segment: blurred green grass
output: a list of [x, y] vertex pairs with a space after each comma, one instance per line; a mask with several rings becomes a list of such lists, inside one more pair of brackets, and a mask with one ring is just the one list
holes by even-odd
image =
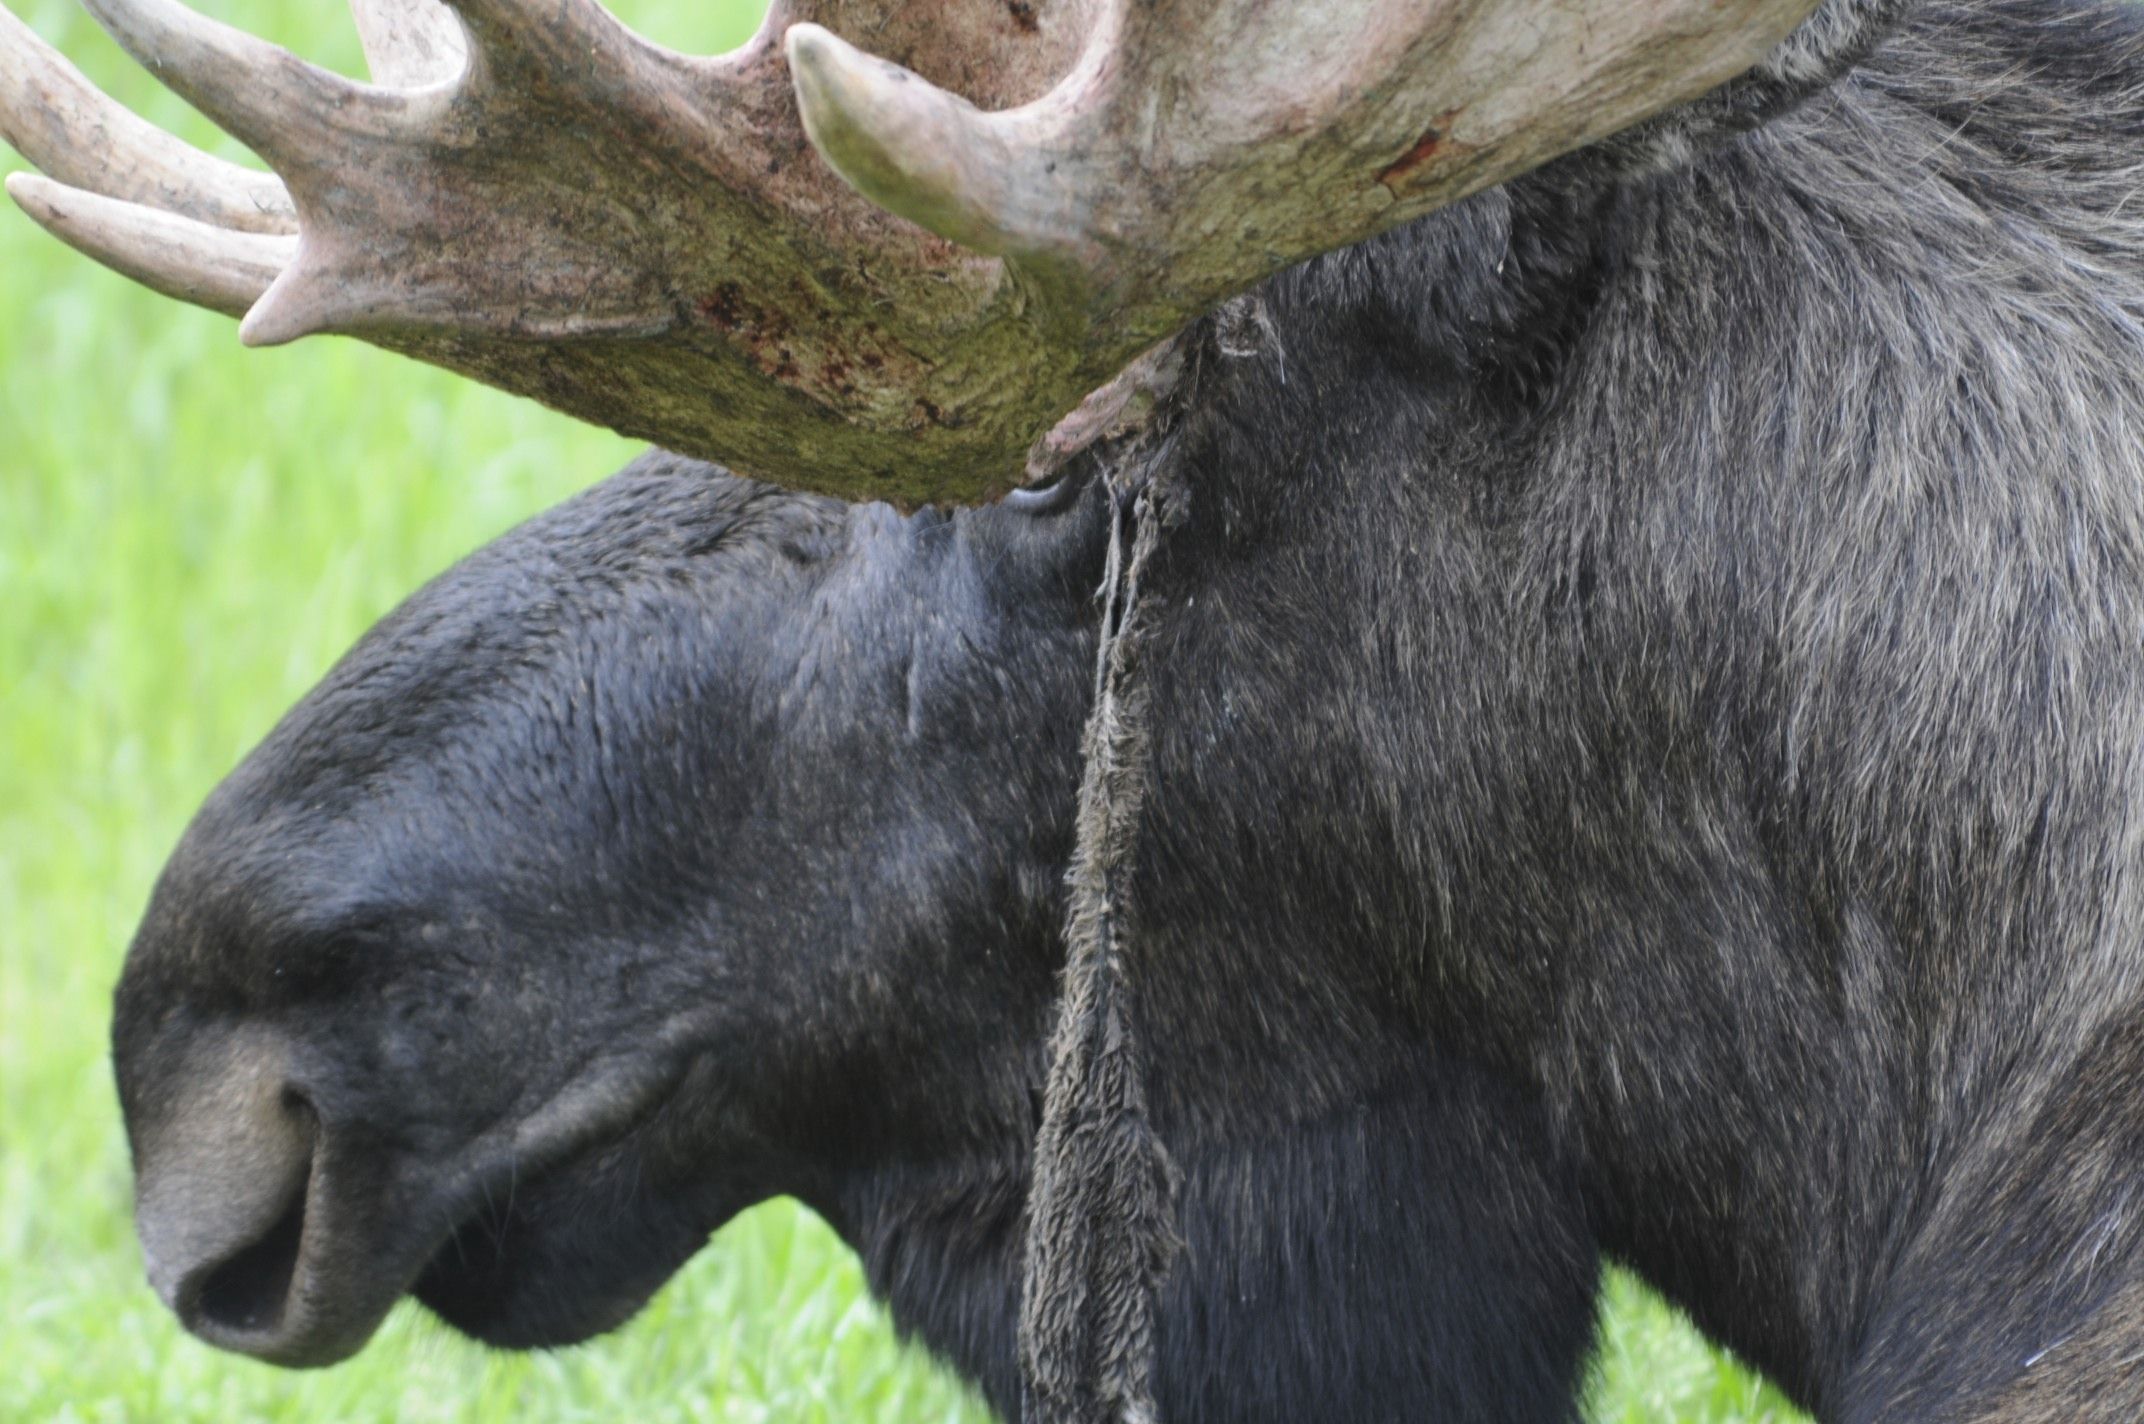
[[[632, 1326], [586, 1348], [537, 1356], [485, 1353], [406, 1305], [364, 1355], [334, 1370], [297, 1376], [217, 1354], [184, 1338], [145, 1287], [130, 1233], [128, 1167], [105, 1062], [106, 1001], [128, 934], [162, 858], [207, 790], [365, 627], [420, 581], [475, 545], [623, 463], [634, 447], [527, 405], [346, 341], [244, 353], [229, 322], [148, 296], [65, 251], [12, 211], [0, 213], [0, 1290], [12, 1323], [0, 1336], [0, 1420], [207, 1424], [458, 1421], [982, 1421], [988, 1416], [956, 1383], [894, 1338], [848, 1254], [817, 1220], [785, 1201], [758, 1208], [728, 1227]], [[1612, 1278], [1588, 1416], [1596, 1424], [1783, 1424], [1797, 1417], [1769, 1391], [1709, 1349], [1640, 1286]], [[121, 56], [71, 2], [41, 0], [17, 12], [128, 103], [200, 144], [242, 156]], [[351, 74], [363, 73], [354, 35], [333, 4], [221, 0], [210, 11]], [[731, 47], [757, 23], [759, 0], [643, 0], [620, 8], [657, 40], [701, 52]]]

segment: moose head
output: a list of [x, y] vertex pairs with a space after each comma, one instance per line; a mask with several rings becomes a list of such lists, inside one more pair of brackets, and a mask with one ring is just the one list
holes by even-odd
[[4, 16], [0, 125], [59, 180], [10, 179], [18, 200], [65, 239], [169, 293], [245, 315], [248, 340], [346, 331], [672, 446], [464, 561], [376, 628], [210, 799], [161, 878], [118, 990], [114, 1050], [151, 1282], [204, 1339], [291, 1365], [342, 1359], [405, 1293], [486, 1341], [548, 1345], [614, 1326], [742, 1205], [789, 1192], [843, 1231], [902, 1321], [1016, 1411], [1013, 1319], [1097, 639], [1118, 459], [1163, 463], [1189, 502], [1142, 588], [1149, 788], [1126, 905], [1137, 926], [1155, 1124], [1182, 1170], [1181, 1255], [1158, 1322], [1163, 1419], [1568, 1418], [1602, 1254], [1628, 1261], [1811, 1406], [1836, 1419], [2132, 1419], [2144, 1252], [2127, 1202], [2144, 1070], [2126, 864], [2138, 791], [2144, 379], [2144, 212], [2131, 203], [2144, 31], [2126, 11], [2056, 3], [1757, 3], [1117, 4], [780, 7], [753, 46], [713, 62], [658, 52], [585, 3], [361, 7], [379, 87], [340, 80], [161, 0], [95, 0], [113, 33], [276, 167], [281, 181], [225, 167], [134, 125]]
[[1050, 995], [1059, 871], [1066, 857], [1096, 528], [1091, 514], [992, 511], [973, 522], [784, 493], [658, 457], [477, 554], [385, 621], [204, 806], [160, 884], [119, 992], [113, 1044], [140, 1174], [140, 1223], [152, 1281], [190, 1328], [213, 1342], [290, 1363], [321, 1363], [354, 1351], [406, 1291], [481, 1338], [520, 1346], [575, 1339], [619, 1323], [731, 1213], [775, 1191], [810, 1193], [852, 1161], [985, 1150], [1010, 1163], [1029, 1110], [1025, 1073]]

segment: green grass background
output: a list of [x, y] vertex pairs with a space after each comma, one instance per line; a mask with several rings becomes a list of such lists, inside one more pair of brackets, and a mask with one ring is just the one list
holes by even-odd
[[[157, 299], [75, 257], [10, 209], [0, 213], [0, 1302], [0, 1420], [333, 1424], [337, 1421], [983, 1421], [987, 1413], [929, 1361], [897, 1342], [845, 1249], [802, 1209], [777, 1201], [736, 1220], [624, 1331], [579, 1349], [538, 1356], [487, 1354], [405, 1305], [366, 1353], [339, 1368], [300, 1376], [220, 1355], [183, 1337], [145, 1287], [130, 1231], [128, 1170], [105, 1058], [107, 997], [135, 918], [161, 860], [204, 793], [358, 633], [424, 578], [487, 538], [623, 463], [632, 446], [527, 405], [349, 342], [319, 339], [274, 352], [242, 352], [229, 321]], [[1612, 1277], [1587, 1417], [1598, 1424], [1754, 1424], [1798, 1419], [1774, 1394], [1710, 1350], [1633, 1281]], [[118, 52], [70, 2], [37, 0], [17, 12], [129, 103], [193, 139], [239, 156]], [[214, 0], [212, 12], [350, 73], [363, 73], [352, 31], [332, 0]], [[733, 46], [756, 24], [761, 0], [635, 0], [623, 13], [661, 41], [701, 52]]]

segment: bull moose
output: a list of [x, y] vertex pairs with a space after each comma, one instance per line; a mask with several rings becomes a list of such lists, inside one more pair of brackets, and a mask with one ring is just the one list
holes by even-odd
[[[164, 870], [118, 986], [112, 1040], [151, 1282], [204, 1340], [289, 1365], [346, 1357], [405, 1293], [480, 1340], [541, 1347], [615, 1327], [742, 1206], [792, 1193], [852, 1242], [895, 1317], [1017, 1418], [1021, 1265], [1102, 605], [1127, 450], [1181, 493], [1140, 589], [1146, 788], [1127, 879], [1152, 1127], [1176, 1166], [1178, 1258], [1158, 1290], [1153, 1388], [1161, 1421], [1570, 1420], [1603, 1258], [1627, 1263], [1828, 1422], [2144, 1419], [2144, 19], [2103, 0], [1830, 0], [1798, 3], [980, 4], [785, 6], [741, 55], [691, 62], [636, 41], [585, 0], [360, 6], [381, 88], [339, 80], [160, 0], [92, 0], [110, 29], [283, 175], [228, 169], [132, 124], [4, 15], [0, 125], [60, 182], [17, 176], [10, 191], [61, 236], [169, 293], [247, 315], [248, 340], [343, 330], [651, 437], [670, 447], [467, 558], [378, 625], [212, 795]], [[904, 62], [898, 70], [799, 20], [814, 16]]]

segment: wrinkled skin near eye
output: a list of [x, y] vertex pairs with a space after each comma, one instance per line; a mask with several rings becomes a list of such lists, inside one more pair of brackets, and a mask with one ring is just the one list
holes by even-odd
[[[776, 1190], [805, 1191], [827, 1164], [874, 1151], [896, 1122], [985, 1136], [1029, 1120], [1024, 1066], [1048, 1004], [1104, 522], [1100, 491], [1081, 479], [999, 509], [913, 516], [771, 491], [674, 458], [654, 457], [470, 557], [377, 627], [218, 790], [192, 825], [159, 885], [119, 987], [113, 1039], [152, 1282], [193, 1331], [216, 1343], [287, 1364], [324, 1364], [353, 1352], [405, 1291], [477, 1337], [512, 1346], [571, 1341], [620, 1323], [730, 1214]], [[950, 1119], [916, 1109], [952, 1074], [978, 1111]]]

